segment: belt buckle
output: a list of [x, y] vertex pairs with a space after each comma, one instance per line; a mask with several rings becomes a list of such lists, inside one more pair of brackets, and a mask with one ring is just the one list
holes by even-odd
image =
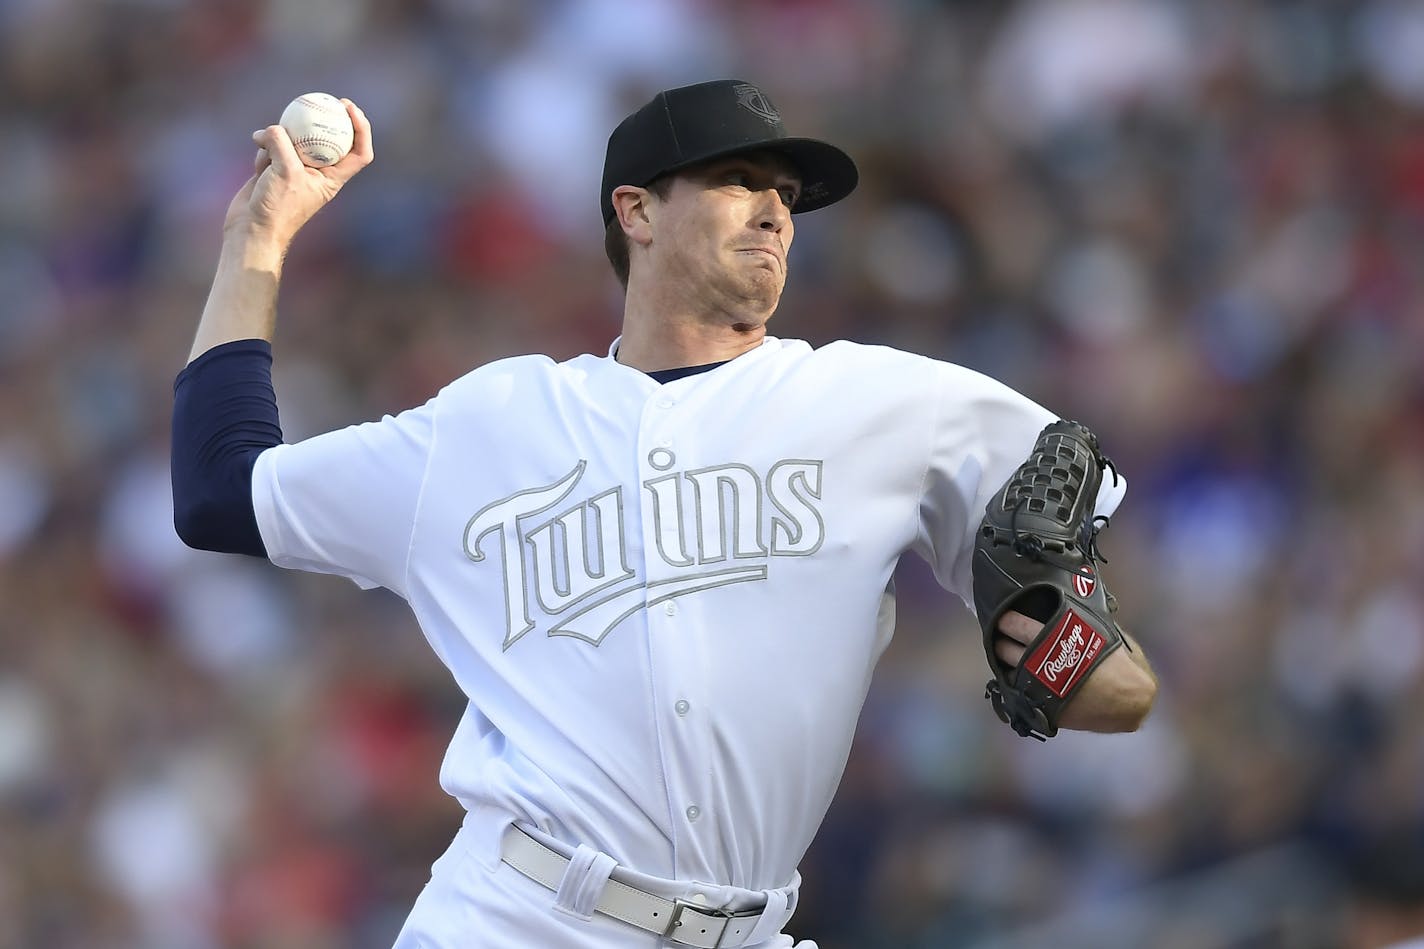
[[765, 911], [765, 907], [753, 910], [735, 911], [713, 908], [687, 900], [677, 899], [673, 901], [673, 908], [667, 928], [663, 932], [663, 937], [685, 945], [693, 945], [677, 937], [676, 930], [684, 923], [681, 918], [684, 911], [691, 910], [702, 915], [723, 919], [723, 927], [711, 949], [719, 949], [733, 919], [758, 917]]

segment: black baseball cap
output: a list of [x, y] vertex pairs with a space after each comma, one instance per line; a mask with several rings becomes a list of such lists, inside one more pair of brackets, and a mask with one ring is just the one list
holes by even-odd
[[610, 135], [603, 172], [600, 202], [605, 228], [616, 217], [610, 195], [616, 187], [627, 184], [642, 187], [664, 175], [704, 161], [753, 151], [768, 150], [780, 153], [794, 164], [803, 180], [800, 195], [792, 211], [796, 213], [822, 208], [847, 196], [858, 183], [858, 171], [852, 159], [841, 149], [816, 139], [788, 137], [779, 113], [759, 87], [740, 80], [728, 79], [700, 83], [659, 92], [651, 101], [623, 120]]

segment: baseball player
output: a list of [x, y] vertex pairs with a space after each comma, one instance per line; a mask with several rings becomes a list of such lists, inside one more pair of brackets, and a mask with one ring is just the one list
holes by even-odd
[[[364, 587], [384, 586], [407, 600], [430, 644], [469, 700], [439, 777], [468, 813], [397, 938], [400, 949], [792, 946], [783, 930], [797, 903], [798, 867], [839, 781], [873, 668], [893, 632], [895, 564], [909, 551], [926, 559], [943, 585], [971, 603], [974, 551], [981, 515], [1057, 416], [998, 382], [961, 367], [893, 349], [839, 342], [820, 348], [767, 334], [784, 285], [798, 215], [844, 199], [858, 183], [856, 165], [836, 146], [789, 135], [766, 93], [732, 79], [663, 91], [611, 132], [598, 199], [610, 258], [627, 291], [622, 333], [606, 351], [559, 363], [538, 355], [499, 360], [453, 381], [424, 406], [289, 445], [282, 443], [269, 372], [277, 292], [285, 252], [304, 223], [374, 158], [370, 123], [348, 100], [356, 135], [353, 152], [328, 169], [303, 167], [280, 125], [258, 131], [256, 172], [231, 202], [217, 271], [188, 364], [175, 383], [173, 476], [177, 530], [190, 545], [266, 557], [278, 565], [345, 576]], [[1156, 681], [1131, 639], [1097, 661], [1053, 726], [1111, 731], [1136, 729], [1151, 705]], [[1048, 624], [1012, 608], [997, 618], [992, 651], [1011, 670]], [[1089, 508], [1105, 516], [1119, 504], [1126, 482], [1107, 476]], [[1066, 644], [1047, 665], [1064, 669]]]

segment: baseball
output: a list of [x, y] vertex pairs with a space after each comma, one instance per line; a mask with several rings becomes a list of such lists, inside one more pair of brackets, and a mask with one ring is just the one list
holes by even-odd
[[304, 164], [318, 168], [328, 166], [340, 160], [352, 147], [354, 131], [350, 117], [343, 103], [333, 96], [323, 93], [308, 93], [300, 96], [287, 105], [282, 114], [279, 123], [287, 132]]

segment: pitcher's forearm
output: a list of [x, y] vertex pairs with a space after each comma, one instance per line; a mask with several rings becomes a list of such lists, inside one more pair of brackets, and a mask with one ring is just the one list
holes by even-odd
[[1123, 629], [1124, 645], [1123, 649], [1137, 666], [1145, 672], [1155, 686], [1158, 682], [1156, 674], [1140, 644], [1128, 633]]
[[275, 328], [276, 301], [285, 249], [275, 237], [250, 232], [225, 234], [217, 271], [198, 326], [189, 362], [208, 350], [223, 343], [241, 339], [272, 339]]
[[1142, 724], [1154, 704], [1158, 688], [1157, 678], [1140, 645], [1124, 631], [1124, 645], [1105, 658], [1100, 665], [1092, 670], [1080, 691], [1064, 709], [1059, 722], [1061, 728], [1100, 732], [1134, 731]]
[[257, 148], [253, 175], [235, 194], [224, 217], [224, 239], [217, 272], [190, 353], [189, 362], [215, 346], [241, 339], [273, 339], [277, 293], [284, 256], [298, 232], [350, 179], [374, 159], [370, 123], [350, 99], [342, 99], [354, 128], [353, 148], [336, 163], [319, 168], [304, 166], [286, 131], [278, 124], [254, 131], [252, 139]]

